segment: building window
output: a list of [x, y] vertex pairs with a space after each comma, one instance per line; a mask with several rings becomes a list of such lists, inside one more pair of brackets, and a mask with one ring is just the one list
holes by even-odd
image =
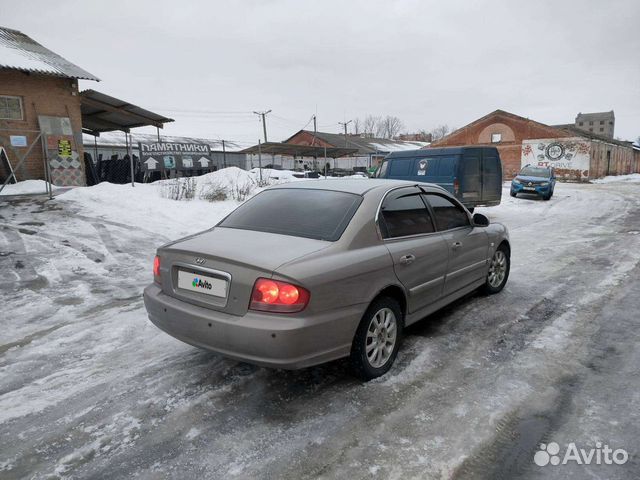
[[579, 122], [579, 126], [583, 126], [583, 122]]
[[20, 97], [10, 96], [4, 96], [0, 95], [0, 119], [9, 120], [23, 120], [22, 101]]
[[593, 128], [589, 128], [589, 131], [592, 132], [593, 132]]
[[501, 133], [492, 133], [491, 138], [491, 143], [500, 143], [502, 138]]
[[604, 120], [601, 120], [600, 123], [600, 125], [604, 125], [605, 121], [604, 123]]
[[602, 127], [600, 127], [600, 132], [604, 132], [604, 128]]
[[613, 125], [614, 122], [613, 121], [609, 121], [609, 125]]
[[593, 121], [590, 121], [589, 124], [591, 127], [593, 125]]

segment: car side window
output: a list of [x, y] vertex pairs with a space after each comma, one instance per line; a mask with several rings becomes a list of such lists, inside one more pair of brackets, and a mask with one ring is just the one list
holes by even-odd
[[407, 236], [434, 232], [435, 228], [429, 211], [421, 198], [421, 192], [415, 187], [399, 188], [391, 192], [387, 195], [381, 207], [380, 225], [382, 232], [384, 238], [395, 238]]
[[381, 165], [378, 170], [376, 176], [378, 178], [384, 178], [386, 175], [388, 168], [389, 164], [389, 160], [385, 160]]
[[466, 213], [461, 207], [442, 195], [427, 193], [423, 195], [432, 208], [436, 225], [439, 231], [449, 230], [456, 228], [470, 226], [469, 218]]

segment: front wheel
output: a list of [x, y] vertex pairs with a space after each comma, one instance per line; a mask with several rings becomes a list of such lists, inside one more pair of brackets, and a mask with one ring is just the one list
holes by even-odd
[[401, 341], [403, 328], [403, 320], [401, 308], [395, 299], [387, 297], [379, 297], [369, 306], [358, 327], [351, 347], [350, 362], [354, 373], [363, 380], [367, 381], [385, 374], [391, 367], [397, 355]]
[[504, 245], [500, 245], [492, 257], [489, 269], [483, 289], [486, 294], [494, 294], [500, 292], [504, 287], [508, 278], [510, 270], [510, 260], [509, 249]]

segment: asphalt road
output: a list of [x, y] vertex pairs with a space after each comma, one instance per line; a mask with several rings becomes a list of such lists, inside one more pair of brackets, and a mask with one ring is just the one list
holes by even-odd
[[[636, 478], [640, 468], [640, 351], [640, 185], [608, 184], [604, 185], [559, 185], [552, 201], [504, 198], [503, 206], [483, 211], [510, 228], [513, 251], [512, 273], [507, 288], [497, 296], [470, 295], [410, 328], [394, 369], [383, 378], [364, 384], [351, 377], [344, 361], [295, 372], [269, 370], [231, 361], [180, 343], [156, 329], [146, 318], [140, 292], [149, 280], [154, 248], [165, 240], [161, 224], [155, 231], [87, 215], [67, 202], [37, 200], [0, 201], [0, 479], [29, 478], [313, 478]], [[597, 442], [628, 451], [629, 459], [624, 465], [535, 465], [533, 458], [541, 443], [594, 448]]]

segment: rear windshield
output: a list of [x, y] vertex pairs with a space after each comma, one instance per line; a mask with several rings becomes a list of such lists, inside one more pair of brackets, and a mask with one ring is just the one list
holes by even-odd
[[334, 241], [338, 240], [346, 228], [362, 200], [361, 196], [349, 193], [325, 190], [289, 188], [269, 190], [262, 192], [243, 204], [217, 225], [223, 227], [266, 232], [321, 240]]
[[526, 176], [545, 177], [550, 177], [550, 170], [546, 168], [526, 167], [521, 170], [520, 175]]

